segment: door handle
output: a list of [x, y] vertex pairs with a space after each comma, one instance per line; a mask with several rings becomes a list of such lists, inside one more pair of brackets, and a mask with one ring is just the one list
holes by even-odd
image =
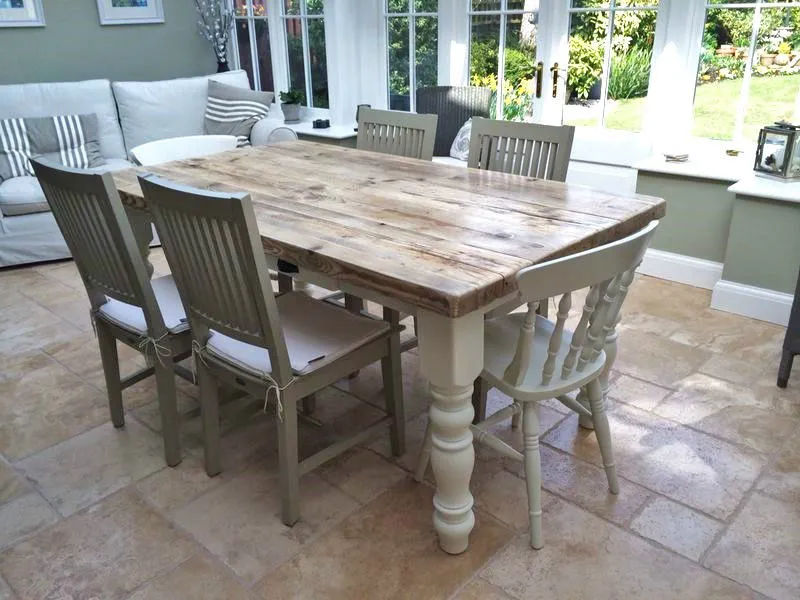
[[550, 68], [552, 75], [552, 97], [555, 98], [557, 97], [558, 79], [558, 74], [559, 66], [557, 62]]
[[541, 98], [542, 93], [543, 75], [544, 65], [543, 67], [543, 62], [538, 62], [535, 68], [536, 74], [536, 98]]

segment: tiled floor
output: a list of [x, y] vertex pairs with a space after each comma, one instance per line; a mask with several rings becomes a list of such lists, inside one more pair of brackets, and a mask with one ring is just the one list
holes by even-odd
[[[784, 392], [774, 386], [783, 328], [710, 310], [707, 291], [642, 277], [633, 288], [620, 331], [620, 350], [612, 385], [610, 413], [622, 494], [609, 496], [594, 435], [577, 427], [577, 418], [554, 401], [542, 404], [545, 548], [537, 553], [528, 548], [525, 490], [519, 466], [480, 447], [473, 480], [477, 520], [469, 552], [454, 558], [438, 550], [431, 522], [432, 484], [415, 484], [408, 474], [425, 428], [427, 400], [415, 352], [404, 355], [409, 454], [391, 460], [387, 440], [378, 438], [305, 476], [301, 483], [302, 521], [289, 530], [280, 523], [274, 422], [261, 412], [243, 426], [225, 426], [223, 475], [209, 480], [203, 471], [199, 419], [187, 417], [183, 429], [185, 460], [176, 470], [164, 467], [153, 383], [145, 380], [125, 393], [127, 427], [115, 431], [109, 423], [102, 373], [81, 284], [71, 262], [0, 271], [0, 600], [96, 599], [451, 598], [667, 599], [704, 600], [751, 598], [798, 599], [800, 585], [800, 368]], [[321, 430], [303, 429], [301, 443], [306, 452], [319, 447], [332, 435], [370, 421], [376, 410], [357, 399], [381, 400], [379, 368], [372, 367], [320, 395], [317, 415], [325, 424]], [[180, 384], [180, 405], [185, 412], [195, 407], [195, 388]], [[122, 351], [123, 369], [134, 370], [143, 364], [136, 352]], [[504, 423], [495, 432], [519, 447], [521, 438]], [[155, 251], [152, 262], [163, 272], [163, 256]], [[491, 405], [498, 408], [505, 400], [493, 392]]]

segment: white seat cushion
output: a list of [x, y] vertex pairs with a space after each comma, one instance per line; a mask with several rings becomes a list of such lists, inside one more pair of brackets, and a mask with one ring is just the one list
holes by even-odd
[[[166, 326], [171, 333], [179, 333], [188, 329], [188, 324], [181, 300], [171, 274], [152, 280], [152, 288]], [[123, 328], [140, 335], [147, 335], [147, 327], [143, 310], [139, 307], [109, 298], [107, 302], [100, 307], [98, 315]]]
[[[277, 298], [278, 311], [292, 369], [299, 374], [306, 374], [350, 352], [387, 333], [390, 328], [388, 323], [355, 315], [343, 309], [322, 301], [314, 299], [301, 292], [291, 292]], [[270, 374], [272, 369], [267, 349], [242, 342], [212, 330], [206, 347], [209, 353], [246, 371], [259, 375]]]

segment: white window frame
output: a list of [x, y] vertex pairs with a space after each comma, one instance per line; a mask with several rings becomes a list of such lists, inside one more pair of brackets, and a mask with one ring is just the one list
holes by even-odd
[[[298, 0], [300, 12], [296, 14], [286, 13], [285, 3], [278, 1], [283, 37], [282, 52], [284, 56], [286, 74], [287, 90], [290, 80], [289, 69], [288, 42], [286, 31], [287, 22], [291, 20], [300, 20], [301, 29], [305, 89], [304, 91], [306, 100], [304, 106], [311, 108], [319, 108], [313, 106], [313, 89], [311, 77], [310, 58], [310, 50], [308, 36], [308, 24], [310, 20], [321, 20], [325, 29], [326, 46], [329, 33], [329, 29], [325, 21], [325, 5], [322, 14], [308, 14], [307, 9], [307, 0]], [[328, 104], [330, 107], [330, 84], [328, 75]], [[328, 53], [326, 48], [326, 71], [329, 71], [328, 64]]]

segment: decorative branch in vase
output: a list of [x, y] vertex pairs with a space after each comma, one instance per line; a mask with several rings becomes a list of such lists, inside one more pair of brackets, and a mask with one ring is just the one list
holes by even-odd
[[195, 0], [196, 8], [200, 16], [198, 23], [200, 34], [212, 44], [218, 63], [217, 72], [225, 72], [230, 70], [227, 61], [227, 50], [233, 24], [234, 14], [233, 9], [229, 8], [226, 0]]

